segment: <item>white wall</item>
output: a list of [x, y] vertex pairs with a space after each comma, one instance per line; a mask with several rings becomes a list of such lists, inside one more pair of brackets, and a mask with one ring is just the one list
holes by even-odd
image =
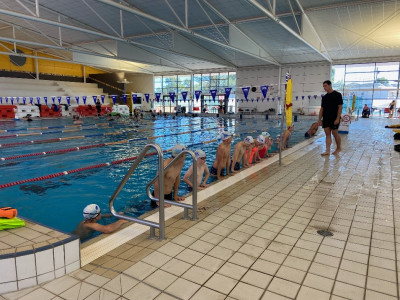
[[[325, 94], [322, 85], [323, 81], [330, 79], [330, 63], [315, 63], [313, 64], [304, 64], [288, 65], [282, 66], [281, 79], [281, 92], [279, 95], [279, 67], [271, 66], [248, 68], [238, 68], [237, 73], [236, 98], [241, 100], [244, 96], [241, 87], [249, 86], [253, 86], [257, 88], [256, 92], [250, 92], [248, 97], [249, 102], [238, 102], [238, 107], [249, 108], [256, 108], [258, 112], [264, 112], [270, 108], [274, 108], [278, 111], [279, 102], [283, 105], [285, 89], [284, 91], [285, 76], [288, 71], [292, 75], [293, 85], [293, 112], [298, 108], [303, 107], [307, 114], [307, 108], [310, 107], [320, 106], [321, 100], [321, 94]], [[262, 85], [268, 85], [269, 89], [265, 101], [261, 101], [263, 97], [259, 87]], [[276, 100], [280, 95], [281, 101]], [[318, 95], [315, 100], [314, 95]], [[309, 101], [308, 96], [312, 96]], [[257, 103], [256, 98], [260, 98]], [[276, 101], [271, 101], [273, 97]], [[252, 97], [255, 100], [251, 102]], [[298, 95], [298, 100], [295, 99]]]
[[127, 74], [126, 79], [130, 82], [127, 86], [127, 91], [137, 93], [143, 93], [142, 106], [145, 110], [150, 110], [150, 103], [151, 102], [147, 103], [144, 97], [145, 92], [150, 94], [150, 99], [154, 99], [154, 82], [153, 75], [144, 74], [140, 74], [136, 75]]

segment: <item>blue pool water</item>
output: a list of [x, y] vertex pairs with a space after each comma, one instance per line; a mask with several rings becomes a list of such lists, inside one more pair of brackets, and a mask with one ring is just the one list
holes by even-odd
[[[219, 132], [226, 130], [240, 135], [233, 139], [232, 146], [247, 135], [255, 137], [267, 128], [273, 138], [280, 132], [280, 121], [267, 121], [260, 119], [242, 120], [215, 118], [188, 117], [166, 118], [161, 117], [155, 121], [144, 120], [135, 127], [127, 120], [121, 120], [108, 127], [83, 126], [82, 130], [71, 132], [59, 132], [74, 128], [59, 128], [28, 130], [26, 128], [49, 127], [57, 127], [71, 125], [71, 119], [47, 119], [30, 122], [18, 121], [0, 121], [0, 132], [5, 129], [11, 132], [0, 133], [0, 144], [16, 143], [67, 137], [86, 136], [85, 138], [73, 139], [57, 142], [22, 144], [11, 147], [0, 147], [0, 158], [96, 144], [114, 142], [130, 139], [139, 139], [131, 142], [78, 151], [52, 155], [45, 155], [0, 161], [0, 185], [22, 180], [85, 167], [135, 156], [149, 143], [158, 143], [163, 150], [171, 148], [177, 143], [188, 145], [208, 141], [218, 137]], [[103, 214], [108, 212], [108, 201], [131, 165], [132, 161], [113, 166], [100, 168], [71, 174], [50, 179], [26, 183], [6, 188], [0, 189], [0, 206], [11, 206], [18, 209], [19, 215], [66, 232], [71, 232], [82, 219], [82, 208], [93, 202], [101, 206]], [[150, 203], [145, 194], [146, 185], [157, 173], [157, 158], [153, 156], [144, 159], [115, 201], [116, 209], [132, 216], [138, 216], [150, 210]], [[314, 120], [302, 120], [296, 124], [291, 139], [291, 145], [304, 140], [304, 133]], [[215, 158], [215, 150], [220, 141], [189, 147], [192, 151], [200, 148], [207, 153], [206, 165], [211, 166]], [[85, 124], [105, 123], [107, 119], [85, 118]], [[14, 134], [30, 134], [39, 132], [43, 134], [4, 138]], [[181, 175], [189, 168], [191, 162], [188, 157]], [[180, 194], [186, 194], [186, 185], [181, 181]], [[169, 135], [150, 140], [139, 140], [150, 136], [158, 136]], [[172, 134], [187, 131], [193, 132], [179, 135]], [[109, 133], [118, 133], [111, 135], [103, 135]], [[170, 157], [167, 153], [163, 158]]]

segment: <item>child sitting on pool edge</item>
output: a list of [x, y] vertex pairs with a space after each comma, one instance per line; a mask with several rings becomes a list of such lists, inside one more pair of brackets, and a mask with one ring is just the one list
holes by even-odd
[[[195, 156], [197, 163], [197, 187], [200, 191], [201, 190], [207, 187], [207, 181], [210, 175], [208, 167], [205, 161], [206, 161], [206, 156], [205, 152], [199, 149], [195, 151]], [[188, 186], [188, 191], [191, 192], [193, 188], [193, 183], [192, 185], [193, 180], [192, 176], [193, 172], [193, 164], [192, 164], [184, 175], [183, 180]], [[205, 173], [205, 177], [203, 182], [203, 178], [204, 173]]]

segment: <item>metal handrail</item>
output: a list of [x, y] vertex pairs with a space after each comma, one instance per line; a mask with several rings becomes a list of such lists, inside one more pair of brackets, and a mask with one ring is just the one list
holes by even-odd
[[[189, 150], [185, 150], [180, 153], [170, 162], [168, 164], [163, 170], [164, 172], [168, 170], [175, 162], [178, 158], [179, 159], [182, 155], [187, 154], [191, 155], [192, 159], [193, 166], [192, 181], [193, 188], [192, 195], [192, 204], [181, 203], [176, 201], [166, 200], [162, 199], [164, 198], [163, 189], [160, 185], [160, 175], [164, 176], [165, 175], [159, 172], [148, 184], [146, 189], [148, 197], [153, 201], [159, 202], [159, 207], [164, 206], [164, 204], [168, 204], [176, 206], [183, 207], [184, 209], [184, 218], [188, 218], [188, 209], [192, 209], [192, 220], [197, 220], [197, 163], [194, 152]], [[155, 182], [158, 177], [159, 183], [159, 199], [155, 198], [150, 192], [150, 188]], [[165, 201], [162, 202], [161, 199]]]
[[[112, 215], [120, 219], [122, 219], [148, 226], [150, 226], [150, 238], [155, 238], [155, 228], [159, 228], [159, 239], [164, 241], [165, 237], [165, 224], [164, 201], [164, 175], [163, 156], [163, 152], [161, 148], [158, 144], [147, 144], [138, 156], [134, 162], [132, 166], [124, 177], [115, 191], [111, 197], [109, 201], [109, 208]], [[157, 152], [158, 156], [158, 174], [162, 174], [158, 178], [160, 197], [156, 200], [160, 202], [159, 209], [159, 223], [151, 222], [153, 221], [144, 220], [120, 214], [115, 210], [113, 205], [116, 198], [129, 179], [132, 174], [146, 154], [150, 148], [154, 148]]]

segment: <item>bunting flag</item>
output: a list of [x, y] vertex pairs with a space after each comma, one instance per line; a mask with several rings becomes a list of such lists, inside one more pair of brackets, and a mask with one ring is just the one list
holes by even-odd
[[188, 92], [187, 91], [183, 91], [181, 92], [184, 103], [186, 101]]
[[250, 89], [250, 87], [242, 87], [242, 89], [244, 96], [246, 100], [247, 101], [249, 100], [247, 99]]
[[323, 98], [324, 94], [321, 94], [321, 100]]
[[56, 97], [54, 96], [51, 97], [52, 99], [53, 104], [55, 104], [55, 101]]
[[69, 106], [70, 104], [71, 97], [69, 96], [66, 97], [67, 103]]
[[263, 85], [265, 86], [260, 86], [261, 91], [263, 96], [263, 99], [265, 99], [268, 91], [269, 87], [268, 85]]
[[9, 98], [11, 99], [11, 104], [14, 104], [14, 98], [13, 97]]
[[196, 89], [195, 94], [196, 101], [198, 101], [200, 97], [202, 91], [201, 90], [197, 90]]
[[149, 103], [149, 98], [150, 94], [147, 93], [143, 95], [145, 95], [146, 102]]
[[127, 95], [125, 94], [123, 94], [123, 100], [126, 105], [127, 102]]
[[5, 97], [5, 100], [7, 104], [8, 102], [8, 97]]
[[298, 96], [295, 96], [296, 102], [298, 100]]
[[[137, 94], [132, 94], [132, 98], [133, 104], [136, 104], [137, 98]], [[126, 100], [124, 100], [125, 102], [126, 104]]]
[[47, 105], [47, 97], [43, 97], [46, 105]]
[[32, 97], [30, 97], [30, 104], [33, 105], [34, 98]]
[[212, 98], [214, 102], [216, 97], [217, 91], [217, 89], [210, 89], [210, 93], [212, 97]]
[[251, 102], [254, 102], [254, 98], [251, 98]]
[[161, 101], [160, 100], [161, 93], [155, 93], [155, 97], [157, 102]]
[[308, 95], [308, 99], [310, 100], [311, 99], [311, 95]]
[[2, 104], [3, 99], [4, 98], [0, 97], [0, 103]]
[[276, 100], [274, 99], [276, 98], [272, 97], [272, 101]]
[[97, 96], [93, 95], [92, 97], [95, 104], [96, 104], [97, 100]]
[[118, 95], [111, 95], [112, 100], [114, 105], [116, 104], [117, 96]]
[[17, 102], [19, 105], [19, 98], [21, 97], [16, 97]]
[[244, 100], [245, 99], [241, 99], [242, 104]]
[[40, 104], [40, 97], [36, 97], [37, 103], [38, 104]]
[[75, 96], [76, 101], [79, 106], [79, 96]]
[[314, 95], [314, 99], [317, 99], [317, 95]]
[[86, 104], [87, 96], [82, 96], [83, 102], [85, 106]]
[[288, 127], [292, 125], [292, 104], [293, 106], [292, 99], [292, 80], [290, 76], [287, 82], [286, 97], [285, 101], [286, 103], [286, 123], [287, 127]]
[[23, 104], [26, 105], [26, 97], [23, 97]]
[[103, 105], [105, 100], [105, 95], [101, 95], [101, 101]]
[[232, 88], [228, 88], [230, 87], [226, 88], [225, 89], [225, 93], [226, 99], [230, 99], [229, 98]]
[[267, 102], [269, 102], [270, 98], [267, 98]]
[[278, 98], [278, 101], [282, 100], [281, 99], [280, 95]]
[[169, 92], [169, 95], [172, 102], [174, 102], [175, 98], [175, 92]]
[[302, 100], [304, 100], [305, 96], [302, 96]]
[[61, 102], [62, 98], [63, 97], [59, 96], [57, 98], [59, 105]]

